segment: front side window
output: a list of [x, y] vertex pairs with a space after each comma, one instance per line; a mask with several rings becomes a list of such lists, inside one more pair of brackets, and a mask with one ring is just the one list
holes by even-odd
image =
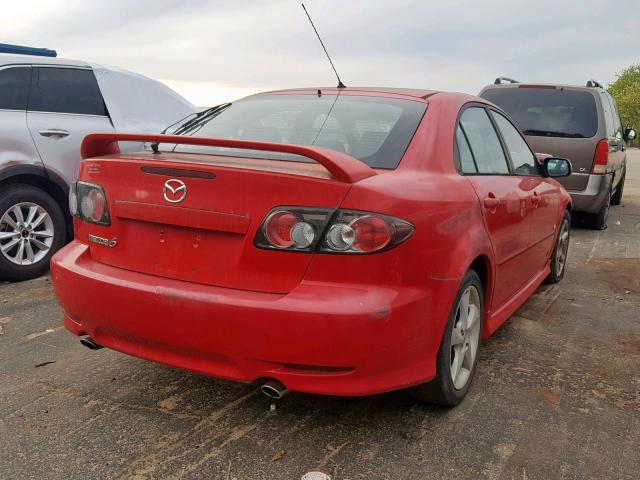
[[106, 108], [96, 79], [92, 70], [84, 69], [41, 67], [34, 69], [34, 79], [29, 104], [29, 111], [64, 113], [107, 116]]
[[31, 78], [31, 67], [12, 67], [0, 70], [0, 109], [11, 110], [26, 110]]
[[485, 109], [481, 107], [470, 107], [463, 112], [460, 118], [459, 124], [468, 142], [479, 174], [509, 174], [509, 168], [500, 142], [496, 132]]
[[537, 163], [529, 147], [515, 127], [502, 115], [492, 110], [491, 113], [501, 133], [511, 159], [513, 166], [513, 175], [535, 176], [539, 175]]
[[[426, 104], [418, 101], [379, 97], [347, 95], [293, 95], [274, 94], [254, 96], [235, 102], [214, 115], [176, 132], [185, 135], [303, 145], [312, 145], [335, 150], [357, 158], [373, 168], [394, 169], [398, 166], [427, 108]], [[260, 159], [271, 159], [306, 162], [311, 160], [296, 155], [241, 149], [177, 145], [174, 151], [232, 156], [249, 156]]]

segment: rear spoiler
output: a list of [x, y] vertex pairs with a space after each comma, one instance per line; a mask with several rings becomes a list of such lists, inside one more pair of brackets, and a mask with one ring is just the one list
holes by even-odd
[[100, 156], [120, 153], [118, 141], [178, 144], [233, 148], [295, 154], [314, 160], [328, 170], [336, 180], [347, 183], [353, 183], [376, 174], [374, 170], [364, 163], [346, 154], [322, 147], [239, 140], [172, 135], [144, 134], [104, 134], [100, 133], [86, 135], [81, 146], [81, 155], [83, 159]]

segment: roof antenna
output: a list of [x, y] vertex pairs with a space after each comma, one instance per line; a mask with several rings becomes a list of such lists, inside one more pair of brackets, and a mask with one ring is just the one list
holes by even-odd
[[338, 84], [337, 88], [345, 88], [345, 86], [342, 82], [333, 63], [321, 38], [308, 12], [303, 2], [302, 6], [313, 28], [322, 47], [327, 57], [336, 76], [338, 80]]

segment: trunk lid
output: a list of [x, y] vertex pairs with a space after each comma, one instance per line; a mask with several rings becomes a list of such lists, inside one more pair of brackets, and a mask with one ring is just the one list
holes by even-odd
[[[160, 154], [143, 153], [134, 155], [114, 155], [82, 161], [79, 179], [101, 185], [105, 190], [111, 221], [109, 228], [84, 222], [79, 234], [118, 239], [114, 248], [90, 242], [90, 254], [96, 261], [116, 267], [157, 276], [223, 287], [284, 294], [300, 283], [313, 254], [265, 250], [254, 247], [255, 234], [271, 208], [284, 205], [338, 208], [349, 189], [351, 183], [335, 180], [321, 165], [304, 163], [190, 154]], [[172, 179], [182, 181], [186, 188], [185, 199], [178, 203], [168, 202], [163, 193], [165, 182]], [[180, 190], [167, 195], [172, 201], [182, 195]]]

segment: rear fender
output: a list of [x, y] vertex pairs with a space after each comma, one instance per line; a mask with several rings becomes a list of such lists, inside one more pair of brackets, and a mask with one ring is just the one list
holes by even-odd
[[[473, 268], [473, 264], [479, 259], [483, 262], [486, 274], [485, 283], [484, 301], [485, 323], [488, 318], [492, 303], [494, 286], [495, 270], [494, 254], [489, 237], [484, 227], [484, 223], [480, 219], [482, 223], [470, 221], [467, 223], [468, 227], [452, 246], [449, 257], [451, 261], [446, 263], [442, 278], [455, 283], [456, 287], [453, 291], [453, 296], [448, 300], [448, 304], [452, 305], [463, 278], [467, 271]], [[483, 272], [477, 272], [481, 278]], [[462, 259], [460, 262], [454, 259]]]

